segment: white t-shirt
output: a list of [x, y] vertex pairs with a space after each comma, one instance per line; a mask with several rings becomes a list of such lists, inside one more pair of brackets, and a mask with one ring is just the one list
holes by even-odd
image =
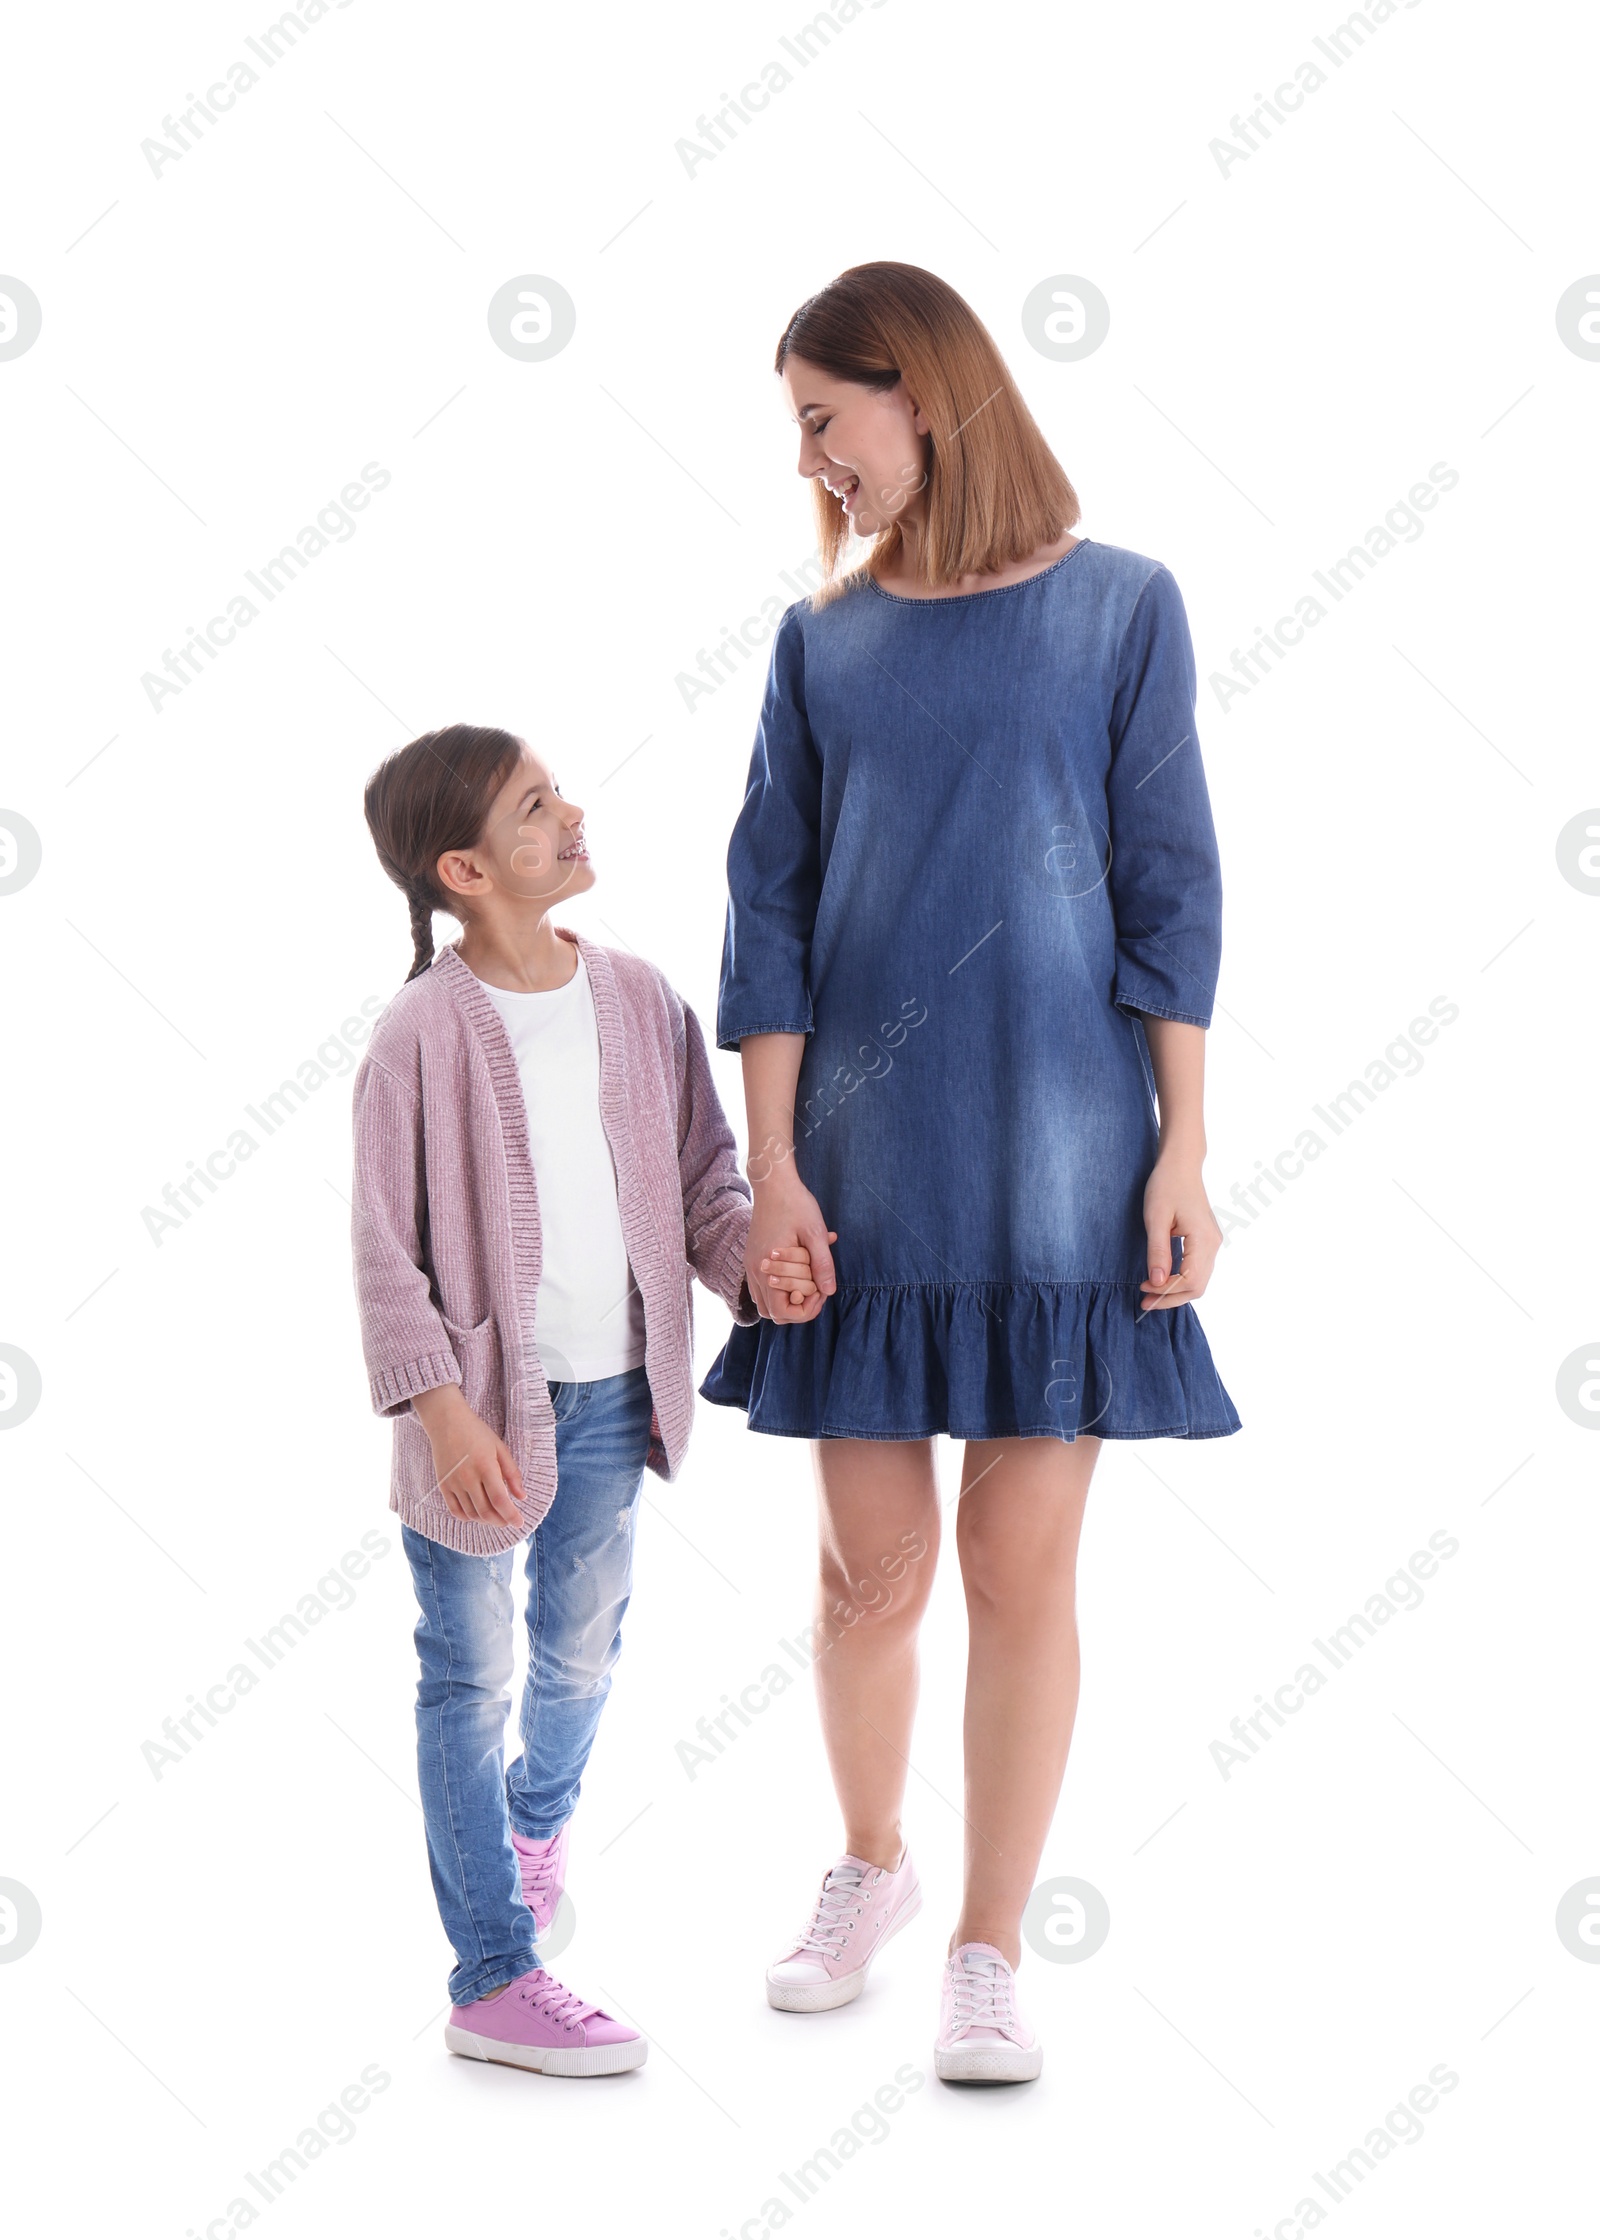
[[505, 1025], [520, 1074], [538, 1195], [542, 1248], [541, 1274], [535, 1307], [535, 1341], [547, 1380], [588, 1382], [640, 1367], [646, 1357], [643, 1303], [629, 1265], [619, 1216], [616, 1173], [599, 1106], [600, 1056], [598, 1032], [587, 971], [580, 953], [574, 978], [561, 988], [540, 992], [513, 991], [480, 981]]

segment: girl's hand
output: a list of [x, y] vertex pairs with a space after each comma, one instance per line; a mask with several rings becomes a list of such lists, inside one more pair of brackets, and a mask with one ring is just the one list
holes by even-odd
[[[780, 1324], [813, 1320], [837, 1285], [829, 1246], [838, 1234], [828, 1229], [813, 1194], [794, 1175], [792, 1164], [786, 1164], [754, 1187], [754, 1210], [745, 1248], [745, 1265], [750, 1294], [761, 1316]], [[810, 1280], [793, 1280], [789, 1273], [805, 1256]], [[789, 1294], [797, 1289], [801, 1296], [796, 1304]], [[770, 1280], [780, 1270], [778, 1282]]]
[[[1150, 1174], [1143, 1199], [1148, 1248], [1148, 1275], [1141, 1285], [1141, 1313], [1192, 1302], [1204, 1294], [1223, 1238], [1202, 1183], [1200, 1159], [1163, 1153]], [[1181, 1270], [1173, 1275], [1171, 1239], [1176, 1236], [1183, 1238]]]
[[463, 1520], [490, 1520], [521, 1526], [519, 1503], [525, 1495], [517, 1465], [507, 1446], [466, 1403], [460, 1385], [451, 1384], [415, 1396], [412, 1405], [430, 1441], [437, 1488], [451, 1514]]
[[[797, 1243], [792, 1245], [780, 1245], [762, 1258], [761, 1270], [769, 1287], [769, 1296], [785, 1296], [791, 1306], [800, 1307], [819, 1290], [812, 1278], [810, 1254], [804, 1246]], [[829, 1242], [835, 1241], [836, 1233], [829, 1231]]]

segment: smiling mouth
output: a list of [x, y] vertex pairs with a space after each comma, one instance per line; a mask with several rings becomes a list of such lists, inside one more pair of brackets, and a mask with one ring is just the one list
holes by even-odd
[[557, 860], [562, 862], [589, 861], [587, 848], [581, 835], [558, 853]]
[[825, 487], [846, 506], [860, 489], [860, 477], [850, 476], [842, 485], [835, 485], [824, 478]]

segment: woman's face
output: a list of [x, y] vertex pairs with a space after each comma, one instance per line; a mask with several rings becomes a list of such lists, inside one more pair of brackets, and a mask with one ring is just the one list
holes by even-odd
[[789, 408], [801, 431], [798, 471], [805, 479], [820, 480], [836, 496], [857, 536], [872, 537], [895, 521], [921, 520], [930, 446], [928, 422], [902, 380], [886, 392], [831, 376], [793, 353], [786, 359], [781, 379]]

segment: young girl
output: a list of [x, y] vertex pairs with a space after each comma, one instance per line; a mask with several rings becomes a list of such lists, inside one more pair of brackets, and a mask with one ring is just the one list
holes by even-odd
[[[653, 966], [550, 924], [550, 907], [595, 883], [579, 807], [563, 798], [541, 756], [503, 730], [458, 726], [421, 737], [380, 765], [365, 790], [366, 816], [382, 867], [408, 898], [416, 954], [408, 982], [381, 1017], [354, 1083], [354, 1264], [373, 1407], [395, 1421], [391, 1494], [419, 1601], [418, 1771], [434, 1890], [455, 1957], [446, 2041], [454, 2052], [564, 2076], [610, 2075], [645, 2061], [644, 2038], [549, 1975], [536, 1953], [563, 1894], [567, 1827], [607, 1693], [630, 1591], [635, 1513], [645, 1467], [671, 1478], [682, 1461], [693, 1409], [690, 1270], [741, 1319], [757, 1319], [743, 1269], [750, 1208], [695, 1016]], [[528, 1660], [519, 1758], [507, 1773], [502, 1752], [513, 1660], [512, 1552], [526, 1536]], [[806, 1257], [789, 1253], [753, 1275], [799, 1305], [810, 1292]], [[441, 908], [461, 920], [462, 939], [434, 956], [431, 918]]]
[[[718, 1043], [742, 1050], [754, 1196], [749, 1268], [781, 1237], [807, 1244], [819, 1289], [801, 1305], [763, 1299], [760, 1325], [735, 1329], [702, 1393], [746, 1408], [752, 1429], [813, 1439], [821, 1515], [821, 1601], [832, 1624], [815, 1672], [847, 1849], [824, 1879], [807, 1928], [766, 1978], [773, 2006], [815, 2012], [856, 1997], [876, 1953], [921, 1902], [900, 1819], [916, 1695], [916, 1644], [941, 1530], [932, 1436], [966, 1441], [956, 1533], [968, 1609], [964, 1900], [944, 1969], [936, 2074], [1011, 2081], [1038, 2075], [1043, 2055], [1014, 1998], [1021, 1925], [1063, 1776], [1079, 1686], [1073, 1583], [1081, 1517], [1101, 1439], [1222, 1437], [1240, 1426], [1194, 1314], [1221, 1239], [1203, 1188], [1202, 1054], [1218, 969], [1221, 883], [1195, 724], [1194, 662], [1178, 585], [1159, 562], [1070, 533], [1080, 508], [988, 334], [959, 295], [919, 268], [875, 263], [844, 273], [791, 319], [775, 360], [818, 508], [826, 582], [779, 624], [743, 813], [732, 838]], [[850, 532], [870, 542], [863, 566], [834, 572]]]

